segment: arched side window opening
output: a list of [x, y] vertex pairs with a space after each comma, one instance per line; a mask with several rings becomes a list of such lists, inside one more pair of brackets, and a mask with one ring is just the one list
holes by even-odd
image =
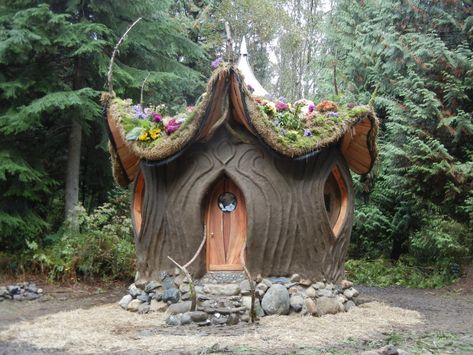
[[338, 238], [339, 235], [347, 217], [348, 207], [348, 192], [346, 184], [338, 167], [335, 166], [327, 177], [324, 187], [324, 204], [328, 219], [335, 238]]
[[145, 184], [143, 174], [140, 172], [137, 177], [135, 182], [133, 194], [132, 209], [132, 217], [133, 228], [137, 236], [140, 234], [142, 222], [142, 204], [143, 198], [145, 191]]

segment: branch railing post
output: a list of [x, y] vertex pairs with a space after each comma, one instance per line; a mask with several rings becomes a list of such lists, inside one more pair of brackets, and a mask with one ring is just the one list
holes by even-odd
[[204, 233], [202, 241], [198, 249], [194, 255], [189, 262], [182, 266], [169, 256], [168, 255], [168, 259], [176, 265], [185, 275], [189, 281], [189, 288], [191, 300], [191, 311], [195, 311], [197, 303], [197, 296], [195, 290], [194, 282], [192, 277], [187, 268], [189, 266], [194, 262], [197, 257], [201, 252], [205, 244], [207, 238], [206, 231], [206, 227], [204, 224]]

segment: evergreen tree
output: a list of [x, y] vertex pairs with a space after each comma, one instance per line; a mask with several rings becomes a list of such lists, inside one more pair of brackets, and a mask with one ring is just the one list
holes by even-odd
[[39, 238], [49, 228], [57, 227], [62, 220], [64, 186], [60, 182], [66, 180], [66, 210], [76, 204], [79, 198], [79, 188], [82, 187], [82, 201], [92, 207], [102, 202], [111, 184], [110, 171], [106, 146], [106, 138], [99, 98], [105, 82], [110, 54], [117, 40], [130, 24], [140, 16], [145, 17], [129, 36], [122, 48], [114, 69], [115, 89], [118, 94], [138, 99], [142, 80], [150, 73], [146, 98], [155, 102], [166, 102], [192, 100], [202, 88], [202, 76], [188, 65], [203, 58], [203, 51], [188, 38], [189, 21], [184, 21], [171, 10], [172, 1], [144, 0], [131, 2], [121, 1], [64, 0], [26, 1], [7, 1], [0, 5], [0, 241], [0, 248], [17, 248], [23, 246], [25, 239]]
[[[380, 159], [376, 173], [374, 189], [372, 176], [362, 178], [358, 185], [362, 201], [357, 208], [354, 235], [354, 252], [358, 255], [378, 256], [380, 247], [395, 260], [406, 251], [425, 261], [453, 260], [473, 253], [473, 222], [471, 215], [473, 176], [473, 30], [473, 8], [470, 2], [457, 0], [451, 1], [441, 0], [421, 1], [387, 0], [351, 1], [339, 0], [333, 10], [333, 17], [327, 25], [326, 54], [331, 54], [336, 47], [336, 56], [327, 57], [326, 70], [319, 79], [326, 94], [333, 94], [334, 78], [346, 101], [372, 102], [382, 122], [382, 133], [380, 141]], [[335, 59], [337, 64], [336, 78], [329, 65]]]

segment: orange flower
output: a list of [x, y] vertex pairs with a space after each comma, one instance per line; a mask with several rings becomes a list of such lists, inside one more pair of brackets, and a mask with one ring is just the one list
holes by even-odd
[[317, 111], [322, 112], [332, 111], [336, 112], [338, 109], [337, 105], [333, 102], [331, 101], [325, 100], [316, 105], [316, 107]]

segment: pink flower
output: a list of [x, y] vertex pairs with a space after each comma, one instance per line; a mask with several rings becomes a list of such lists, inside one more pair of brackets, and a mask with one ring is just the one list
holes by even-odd
[[196, 108], [193, 106], [187, 106], [186, 111], [186, 112], [190, 113], [194, 111], [193, 110]]
[[151, 114], [152, 120], [153, 122], [157, 123], [161, 122], [162, 118], [162, 116], [158, 113], [154, 112]]
[[165, 132], [169, 135], [173, 133], [180, 127], [181, 123], [177, 122], [175, 118], [172, 118], [167, 124], [165, 127]]
[[278, 101], [276, 104], [276, 109], [279, 111], [283, 111], [288, 109], [289, 107], [289, 105], [288, 104], [281, 101]]

